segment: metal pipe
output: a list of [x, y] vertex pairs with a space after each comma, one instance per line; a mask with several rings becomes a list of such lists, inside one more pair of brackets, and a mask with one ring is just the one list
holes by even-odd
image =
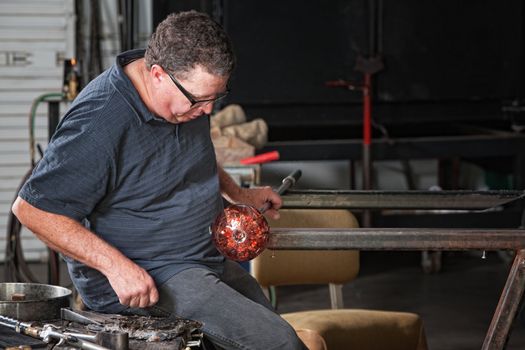
[[283, 250], [346, 250], [350, 249], [363, 250], [516, 250], [525, 249], [525, 230], [521, 229], [444, 229], [422, 228], [352, 228], [340, 229], [274, 228], [270, 237], [268, 249]]
[[499, 350], [504, 348], [506, 342], [521, 299], [525, 288], [525, 230], [521, 229], [502, 230], [498, 229], [411, 229], [404, 228], [398, 229], [373, 228], [372, 229], [361, 228], [357, 229], [274, 229], [267, 249], [309, 250], [339, 250], [354, 249], [379, 250], [516, 250], [516, 256], [484, 341], [483, 350]]
[[283, 197], [283, 208], [302, 208], [333, 209], [337, 208], [344, 209], [416, 209], [420, 210], [431, 209], [484, 210], [510, 204], [525, 197], [525, 191], [371, 191], [339, 190], [289, 190]]
[[517, 252], [499, 301], [481, 350], [498, 349], [503, 349], [505, 345], [521, 299], [523, 295], [525, 286], [525, 250], [519, 250]]
[[370, 57], [374, 56], [376, 52], [376, 7], [375, 0], [369, 0], [368, 3], [368, 7], [369, 15], [368, 17], [369, 21], [368, 26], [369, 30], [368, 37], [369, 41], [369, 45], [368, 52]]
[[378, 0], [377, 11], [377, 32], [376, 45], [377, 49], [376, 54], [381, 55], [383, 54], [383, 13], [384, 15], [383, 8], [383, 0]]
[[371, 139], [372, 141], [371, 129], [371, 74], [365, 72], [364, 76], [364, 80], [365, 78], [363, 89], [363, 190], [370, 190], [372, 187], [371, 178], [372, 178], [371, 155]]
[[134, 48], [135, 34], [135, 7], [134, 9], [135, 4], [134, 0], [127, 0], [126, 3], [126, 40], [127, 50], [130, 50]]
[[[47, 272], [48, 272], [47, 280], [48, 284], [55, 285], [60, 285], [60, 269], [59, 258], [58, 253], [51, 249], [52, 248], [47, 248], [48, 256]], [[48, 101], [48, 140], [50, 140], [54, 134], [59, 123], [60, 115], [60, 99], [55, 101]]]
[[[372, 141], [371, 118], [371, 110], [372, 106], [371, 97], [371, 73], [365, 73], [364, 76], [363, 97], [363, 157], [362, 161], [363, 171], [363, 190], [372, 190], [372, 164], [371, 145]], [[372, 227], [372, 222], [371, 213], [368, 209], [363, 212], [362, 223], [363, 227]]]

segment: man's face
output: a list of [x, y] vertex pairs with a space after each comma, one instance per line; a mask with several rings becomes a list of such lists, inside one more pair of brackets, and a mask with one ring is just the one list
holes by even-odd
[[161, 91], [159, 95], [157, 110], [157, 114], [170, 122], [175, 124], [190, 121], [202, 115], [211, 113], [214, 101], [224, 95], [227, 90], [228, 77], [217, 76], [206, 72], [201, 66], [197, 66], [192, 71], [188, 72], [185, 78], [179, 80], [160, 67], [159, 80], [159, 84], [158, 89]]

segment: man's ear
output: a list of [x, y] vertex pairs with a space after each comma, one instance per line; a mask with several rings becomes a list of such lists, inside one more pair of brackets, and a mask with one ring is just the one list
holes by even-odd
[[154, 85], [159, 85], [163, 80], [166, 77], [165, 72], [159, 65], [153, 64], [149, 71], [149, 73], [150, 77]]

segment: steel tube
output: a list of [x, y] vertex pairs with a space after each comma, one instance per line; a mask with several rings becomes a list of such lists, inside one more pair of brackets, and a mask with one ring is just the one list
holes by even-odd
[[525, 284], [525, 250], [519, 250], [517, 252], [499, 301], [481, 350], [498, 349], [503, 349], [505, 345], [521, 299], [523, 295]]
[[525, 230], [519, 229], [437, 229], [427, 228], [423, 229], [415, 228], [368, 228], [328, 229], [274, 228], [272, 232], [269, 243], [268, 248], [278, 250], [282, 249], [301, 250], [345, 250], [349, 249], [370, 250], [514, 250], [525, 249]]
[[[425, 159], [436, 158], [443, 158], [456, 156], [464, 158], [516, 156], [522, 156], [525, 145], [525, 135], [508, 133], [504, 135], [478, 135], [456, 136], [398, 138], [394, 140], [377, 138], [372, 140], [371, 149], [375, 160]], [[357, 160], [362, 158], [362, 149], [361, 140], [355, 139], [333, 140], [284, 141], [270, 142], [258, 152], [279, 151], [281, 161], [306, 160], [342, 160], [346, 159]]]
[[[48, 274], [47, 283], [51, 285], [60, 285], [60, 270], [59, 257], [58, 253], [51, 249], [52, 248], [47, 248], [48, 255], [48, 259], [47, 270]], [[50, 140], [55, 132], [59, 122], [60, 118], [60, 99], [55, 101], [48, 101], [48, 140]]]
[[283, 195], [283, 208], [302, 208], [333, 209], [337, 208], [352, 209], [449, 209], [472, 210], [483, 210], [507, 204], [524, 198], [525, 192], [521, 191], [328, 191], [293, 191], [293, 190]]
[[372, 228], [342, 229], [281, 229], [277, 228], [272, 230], [268, 249], [309, 250], [344, 250], [349, 249], [372, 250], [515, 250], [516, 255], [484, 342], [482, 350], [499, 350], [504, 348], [506, 342], [521, 299], [525, 288], [525, 229], [452, 229]]

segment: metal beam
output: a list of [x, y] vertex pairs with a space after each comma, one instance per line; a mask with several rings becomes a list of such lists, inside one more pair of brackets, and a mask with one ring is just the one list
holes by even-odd
[[271, 232], [268, 248], [278, 250], [284, 249], [291, 250], [346, 250], [350, 249], [363, 250], [516, 250], [525, 249], [525, 230], [517, 229], [463, 229], [401, 228], [349, 228], [345, 229], [275, 228]]
[[483, 210], [503, 205], [522, 199], [525, 195], [525, 191], [329, 191], [313, 191], [305, 190], [301, 191], [289, 190], [283, 197], [283, 208], [300, 208], [333, 209], [337, 208], [354, 209], [448, 209], [471, 210]]
[[[504, 134], [450, 136], [376, 139], [372, 141], [371, 149], [375, 160], [421, 159], [455, 157], [472, 158], [481, 157], [485, 158], [490, 157], [514, 156], [522, 154], [525, 147], [525, 134], [506, 133]], [[270, 142], [259, 152], [263, 153], [277, 150], [280, 154], [280, 161], [301, 160], [343, 160], [347, 159], [356, 160], [361, 160], [361, 139], [346, 139], [344, 140], [321, 140]]]
[[519, 304], [523, 296], [525, 284], [525, 250], [516, 251], [516, 255], [498, 304], [482, 347], [482, 350], [497, 349], [503, 349], [507, 341], [508, 335], [517, 312]]
[[521, 229], [439, 229], [375, 228], [323, 229], [278, 229], [272, 229], [268, 249], [309, 250], [343, 250], [350, 249], [373, 250], [515, 250], [516, 254], [514, 261], [483, 344], [482, 350], [499, 350], [504, 348], [525, 289], [525, 230]]

